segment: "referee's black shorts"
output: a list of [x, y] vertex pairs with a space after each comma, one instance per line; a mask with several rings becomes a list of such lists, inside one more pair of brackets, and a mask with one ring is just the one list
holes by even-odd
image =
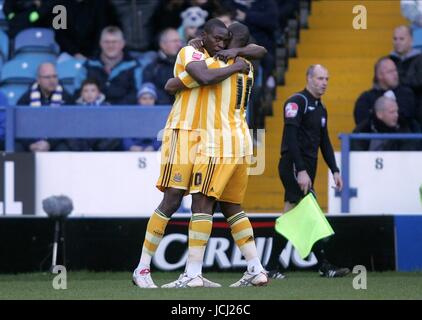
[[[294, 165], [293, 160], [288, 153], [282, 155], [280, 159], [278, 168], [280, 178], [285, 190], [285, 202], [297, 203], [304, 197], [304, 193], [300, 188], [297, 182], [297, 174], [296, 169]], [[304, 162], [305, 164], [306, 170], [312, 182], [313, 187], [316, 174], [317, 166], [317, 159], [307, 157], [303, 157]]]

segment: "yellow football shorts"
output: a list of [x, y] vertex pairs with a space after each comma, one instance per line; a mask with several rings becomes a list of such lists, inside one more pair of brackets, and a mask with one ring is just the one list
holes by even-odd
[[172, 188], [188, 190], [190, 185], [192, 172], [197, 152], [199, 141], [199, 133], [194, 130], [166, 129], [163, 136], [161, 151], [161, 157], [160, 176], [156, 185], [159, 190], [163, 191], [167, 188]]
[[193, 170], [191, 187], [190, 188], [190, 193], [197, 193], [199, 192], [208, 196], [213, 197], [220, 201], [228, 202], [237, 204], [241, 204], [243, 201], [247, 186], [248, 180], [248, 164], [247, 157], [233, 158], [215, 158], [202, 155], [198, 155], [195, 160], [195, 164]]

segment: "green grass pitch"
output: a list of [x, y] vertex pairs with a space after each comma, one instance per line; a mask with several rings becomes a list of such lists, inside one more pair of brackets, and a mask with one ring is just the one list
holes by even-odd
[[[353, 280], [356, 275], [352, 274], [344, 278], [329, 279], [320, 277], [316, 272], [289, 272], [286, 279], [280, 280], [273, 280], [265, 287], [233, 288], [227, 287], [241, 277], [241, 273], [229, 272], [208, 273], [204, 275], [211, 280], [220, 282], [224, 287], [221, 288], [167, 289], [140, 289], [131, 284], [131, 273], [85, 272], [67, 272], [67, 290], [53, 290], [52, 281], [55, 275], [46, 273], [40, 273], [9, 275], [0, 275], [0, 300], [15, 299], [81, 299], [85, 300], [98, 299], [109, 299], [116, 300], [120, 299], [159, 300], [272, 300], [345, 299], [369, 299], [373, 300], [384, 299], [422, 299], [422, 272], [409, 273], [389, 272], [367, 274], [367, 290], [354, 290], [353, 285]], [[154, 272], [153, 277], [158, 286], [174, 280], [180, 275], [175, 272]]]

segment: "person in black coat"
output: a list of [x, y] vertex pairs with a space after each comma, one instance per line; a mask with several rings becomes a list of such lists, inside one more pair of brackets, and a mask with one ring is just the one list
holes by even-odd
[[173, 72], [177, 54], [182, 47], [182, 43], [178, 31], [170, 28], [163, 31], [160, 36], [159, 41], [160, 51], [159, 49], [157, 60], [146, 67], [143, 73], [143, 82], [146, 83], [150, 82], [154, 84], [157, 90], [157, 95], [158, 95], [156, 103], [158, 105], [166, 105], [174, 103], [174, 96], [168, 94], [164, 89], [166, 82], [173, 77]]
[[5, 0], [3, 6], [3, 10], [8, 22], [8, 33], [11, 38], [13, 38], [21, 31], [28, 28], [43, 27], [47, 28], [51, 27], [52, 15], [52, 9], [58, 0]]
[[61, 0], [60, 4], [66, 7], [67, 15], [67, 29], [59, 29], [55, 30], [56, 38], [56, 42], [60, 45], [61, 52], [65, 52], [77, 58], [90, 58], [96, 54], [99, 49], [99, 41], [102, 30], [106, 27], [111, 25], [120, 27], [121, 24], [117, 16], [116, 10], [109, 0]]
[[384, 57], [379, 59], [375, 66], [375, 70], [374, 85], [372, 89], [362, 93], [355, 103], [354, 116], [355, 124], [358, 124], [366, 120], [368, 120], [373, 111], [373, 107], [377, 99], [385, 94], [394, 96], [397, 101], [399, 109], [399, 115], [402, 121], [406, 121], [414, 132], [418, 132], [420, 129], [415, 117], [416, 114], [415, 109], [416, 105], [415, 96], [413, 92], [410, 88], [400, 85], [396, 66], [392, 60], [388, 57]]
[[413, 49], [413, 40], [411, 28], [407, 26], [399, 26], [394, 30], [393, 41], [394, 50], [390, 54], [390, 58], [396, 65], [399, 76], [400, 83], [403, 83], [403, 80], [406, 75], [407, 74], [412, 63], [417, 57], [421, 55], [421, 51], [418, 49]]
[[263, 70], [263, 82], [266, 83], [267, 79], [271, 76], [275, 67], [276, 31], [279, 26], [279, 15], [277, 2], [274, 0], [231, 0], [223, 3], [235, 12], [236, 12], [235, 18], [236, 20], [245, 24], [249, 27], [251, 35], [256, 41], [257, 44], [266, 48], [268, 52], [262, 60], [261, 63]]
[[[399, 120], [398, 106], [395, 100], [384, 96], [382, 96], [376, 100], [374, 107], [374, 112], [370, 117], [370, 118], [362, 122], [354, 129], [353, 133], [412, 133], [406, 123], [400, 123]], [[352, 140], [351, 146], [351, 150], [356, 151], [401, 151], [406, 150], [408, 151], [420, 149], [420, 142], [416, 140], [398, 140], [376, 139], [370, 140]]]
[[416, 95], [416, 118], [422, 126], [422, 55], [420, 55], [413, 60], [412, 59], [412, 63], [408, 70], [406, 75], [403, 79], [402, 83], [406, 86], [410, 87]]

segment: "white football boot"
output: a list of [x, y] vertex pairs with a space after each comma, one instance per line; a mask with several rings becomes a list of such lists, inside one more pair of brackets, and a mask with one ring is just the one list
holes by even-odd
[[137, 267], [133, 273], [133, 278], [132, 278], [134, 285], [135, 285], [141, 288], [158, 288], [158, 287], [153, 281], [151, 275], [150, 269], [146, 268], [141, 269]]

